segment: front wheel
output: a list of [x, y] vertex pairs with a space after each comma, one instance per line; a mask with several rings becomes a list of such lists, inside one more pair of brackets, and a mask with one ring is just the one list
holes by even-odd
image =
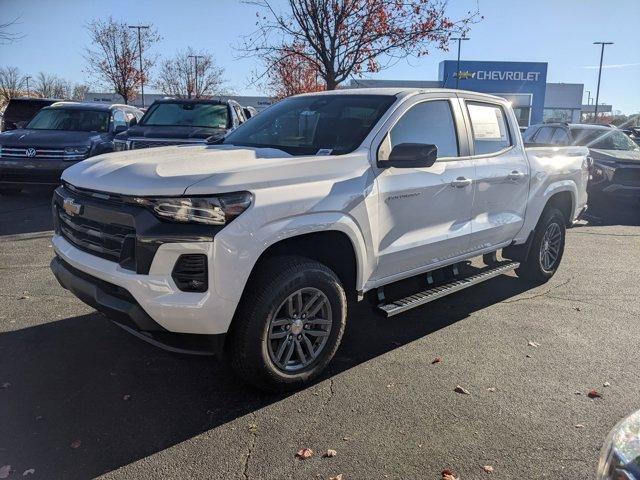
[[528, 281], [535, 283], [544, 283], [550, 279], [556, 272], [560, 264], [564, 251], [566, 231], [566, 222], [564, 216], [561, 211], [555, 208], [549, 208], [544, 211], [538, 224], [535, 230], [529, 254], [527, 258], [516, 271], [518, 276]]
[[237, 373], [247, 382], [259, 388], [272, 391], [285, 391], [301, 387], [318, 376], [333, 357], [340, 343], [346, 323], [347, 302], [345, 292], [336, 274], [323, 264], [307, 258], [290, 256], [275, 258], [265, 263], [248, 286], [248, 293], [243, 297], [242, 304], [232, 327], [229, 348], [230, 360]]

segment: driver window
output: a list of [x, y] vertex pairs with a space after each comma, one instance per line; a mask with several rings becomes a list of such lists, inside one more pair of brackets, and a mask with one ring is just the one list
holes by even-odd
[[449, 100], [437, 100], [421, 102], [411, 107], [390, 130], [383, 141], [378, 151], [378, 161], [388, 160], [391, 150], [397, 145], [404, 143], [432, 144], [438, 147], [438, 158], [449, 157], [459, 157], [459, 152], [457, 138], [453, 116]]

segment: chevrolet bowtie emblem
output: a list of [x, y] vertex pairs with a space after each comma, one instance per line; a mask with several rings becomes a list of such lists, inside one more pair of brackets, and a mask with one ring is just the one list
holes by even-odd
[[70, 215], [80, 215], [82, 212], [82, 206], [81, 204], [76, 202], [72, 199], [70, 198], [66, 198], [63, 202], [63, 208], [66, 213]]

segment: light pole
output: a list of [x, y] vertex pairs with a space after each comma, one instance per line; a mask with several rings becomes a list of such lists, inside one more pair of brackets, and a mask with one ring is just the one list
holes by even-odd
[[26, 76], [25, 79], [26, 80], [27, 96], [28, 97], [30, 96], [30, 92], [29, 81], [32, 77], [30, 76]]
[[590, 105], [591, 101], [591, 91], [586, 91], [587, 95], [588, 95], [587, 100], [587, 105]]
[[461, 42], [464, 41], [469, 40], [471, 39], [466, 37], [462, 36], [464, 37], [454, 37], [450, 39], [455, 40], [457, 40], [458, 44], [457, 60], [456, 73], [456, 89], [459, 89], [460, 66], [461, 46]]
[[605, 45], [611, 45], [615, 42], [593, 42], [594, 45], [601, 45], [601, 52], [599, 68], [596, 95], [594, 113], [594, 121], [598, 122], [597, 121], [598, 108], [599, 98], [599, 94], [601, 79], [602, 67], [603, 61], [604, 49]]
[[143, 61], [142, 57], [141, 36], [141, 29], [149, 29], [149, 26], [139, 25], [128, 26], [132, 29], [137, 29], [138, 41], [139, 58], [140, 68], [141, 95], [142, 103], [142, 107], [145, 108], [144, 93], [144, 80]]
[[187, 57], [195, 59], [194, 60], [195, 68], [195, 75], [194, 79], [195, 87], [195, 98], [198, 98], [198, 59], [200, 58], [204, 58], [204, 56], [202, 55], [190, 55]]

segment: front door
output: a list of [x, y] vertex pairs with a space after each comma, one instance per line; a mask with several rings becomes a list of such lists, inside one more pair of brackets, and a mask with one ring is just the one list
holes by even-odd
[[[394, 117], [398, 119], [388, 131], [377, 152], [377, 165], [382, 168], [377, 178], [379, 212], [377, 237], [378, 257], [378, 266], [372, 277], [373, 283], [385, 283], [404, 277], [463, 254], [468, 250], [471, 231], [471, 214], [475, 173], [473, 160], [461, 158], [461, 147], [458, 141], [464, 133], [464, 128], [460, 122], [460, 105], [455, 98], [431, 98], [425, 95], [406, 106]], [[419, 143], [437, 145], [439, 158], [433, 166], [426, 168], [383, 168], [392, 148], [400, 143]]]

